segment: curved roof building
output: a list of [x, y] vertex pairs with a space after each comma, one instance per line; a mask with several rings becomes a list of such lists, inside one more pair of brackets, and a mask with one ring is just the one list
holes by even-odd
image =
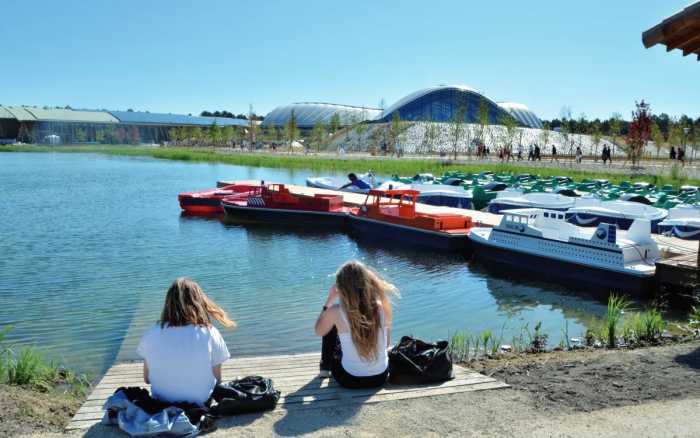
[[362, 121], [372, 120], [382, 112], [378, 109], [326, 103], [306, 102], [302, 102], [278, 107], [274, 109], [266, 115], [261, 125], [262, 127], [275, 126], [282, 126], [287, 123], [291, 116], [293, 110], [294, 112], [299, 129], [312, 128], [318, 121], [325, 125], [329, 124], [334, 114], [338, 114], [340, 118], [340, 124], [343, 126], [350, 125]]
[[541, 120], [525, 105], [519, 103], [509, 102], [499, 102], [498, 105], [502, 108], [510, 113], [521, 125], [532, 128], [537, 128], [541, 129], [543, 126]]
[[390, 121], [398, 111], [401, 120], [416, 121], [423, 121], [446, 122], [453, 120], [455, 114], [459, 107], [463, 105], [465, 110], [464, 121], [468, 123], [479, 123], [479, 107], [482, 101], [486, 103], [490, 124], [497, 124], [505, 117], [509, 117], [510, 113], [488, 98], [473, 88], [462, 85], [440, 85], [433, 87], [427, 88], [416, 91], [404, 97], [385, 110], [378, 120], [386, 122]]

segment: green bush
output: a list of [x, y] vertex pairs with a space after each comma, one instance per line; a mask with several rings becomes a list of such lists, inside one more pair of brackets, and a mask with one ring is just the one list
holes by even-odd
[[608, 346], [612, 348], [616, 347], [617, 343], [617, 337], [618, 333], [617, 331], [619, 322], [622, 316], [629, 306], [629, 301], [624, 297], [612, 293], [609, 297], [606, 315], [605, 318], [605, 326], [607, 342]]

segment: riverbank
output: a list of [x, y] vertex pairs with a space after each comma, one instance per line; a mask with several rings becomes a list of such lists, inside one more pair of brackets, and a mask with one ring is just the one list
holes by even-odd
[[[411, 436], [514, 437], [661, 436], [696, 437], [700, 432], [700, 425], [695, 418], [699, 401], [697, 391], [700, 386], [700, 340], [632, 350], [620, 349], [541, 353], [471, 362], [472, 367], [506, 381], [512, 388], [405, 400], [358, 406], [354, 405], [332, 408], [238, 416], [217, 421], [219, 429], [207, 436], [216, 437], [228, 436], [234, 431], [239, 436], [294, 436], [304, 434], [308, 436], [377, 436], [392, 435]], [[102, 437], [123, 437], [115, 428], [99, 427], [88, 430], [87, 436]], [[83, 432], [75, 431], [70, 436], [82, 436]]]
[[84, 401], [84, 397], [64, 393], [53, 390], [47, 392], [43, 392], [32, 386], [16, 386], [0, 384], [0, 436], [23, 436], [35, 434], [53, 433], [60, 434]]
[[628, 168], [605, 168], [601, 163], [599, 172], [588, 166], [583, 170], [573, 166], [568, 161], [554, 162], [540, 162], [536, 165], [526, 162], [501, 163], [497, 161], [478, 161], [462, 157], [456, 161], [445, 158], [401, 157], [403, 158], [376, 157], [365, 154], [346, 154], [341, 156], [333, 154], [289, 154], [282, 152], [253, 153], [227, 148], [196, 148], [118, 145], [110, 146], [60, 146], [10, 145], [0, 147], [0, 152], [50, 152], [73, 153], [95, 153], [120, 156], [145, 156], [161, 159], [183, 161], [217, 163], [246, 166], [293, 169], [306, 169], [316, 171], [346, 171], [363, 172], [370, 169], [377, 174], [410, 176], [419, 173], [432, 173], [438, 175], [451, 170], [458, 170], [470, 173], [489, 171], [500, 173], [525, 173], [538, 174], [544, 177], [565, 174], [575, 179], [592, 178], [605, 178], [616, 184], [622, 181], [645, 181], [658, 185], [670, 184], [676, 186], [684, 184], [700, 185], [700, 179], [689, 177], [682, 172], [677, 173], [671, 172], [659, 172], [659, 166], [650, 162], [648, 168], [633, 172]]

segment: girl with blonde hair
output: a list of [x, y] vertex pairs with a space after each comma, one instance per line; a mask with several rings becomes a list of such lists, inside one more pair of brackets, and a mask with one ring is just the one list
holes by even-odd
[[187, 402], [203, 405], [209, 398], [216, 384], [221, 382], [221, 364], [230, 357], [226, 344], [217, 328], [212, 325], [212, 318], [228, 329], [236, 325], [219, 306], [208, 298], [200, 286], [195, 281], [182, 277], [175, 280], [167, 291], [165, 302], [159, 322], [145, 332], [136, 351], [144, 360], [143, 369], [144, 381], [151, 384], [151, 393], [154, 398], [168, 402]]
[[332, 375], [340, 385], [350, 388], [369, 388], [384, 385], [388, 376], [388, 361], [387, 348], [391, 343], [391, 333], [392, 311], [389, 296], [397, 291], [395, 287], [358, 261], [350, 261], [343, 265], [336, 274], [335, 284], [331, 287], [323, 309], [316, 322], [315, 329], [316, 334], [323, 337], [322, 347], [321, 374], [323, 378]]

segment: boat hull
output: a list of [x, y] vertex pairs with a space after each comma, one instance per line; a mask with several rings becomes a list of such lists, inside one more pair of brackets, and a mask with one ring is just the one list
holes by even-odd
[[223, 203], [223, 207], [226, 220], [238, 223], [261, 223], [292, 226], [320, 226], [328, 228], [336, 228], [341, 229], [345, 227], [347, 223], [347, 212], [326, 212], [301, 210], [281, 209], [261, 207], [245, 206]]
[[483, 243], [478, 239], [471, 239], [471, 245], [475, 260], [499, 266], [506, 265], [528, 275], [534, 272], [549, 281], [554, 281], [568, 286], [579, 287], [585, 286], [589, 292], [597, 293], [604, 298], [611, 292], [620, 292], [648, 299], [655, 287], [655, 276], [639, 276], [626, 274], [541, 256], [529, 253], [511, 250]]
[[[577, 212], [575, 213], [567, 212], [566, 217], [567, 221], [579, 226], [590, 227], [597, 227], [600, 223], [615, 224], [622, 230], [628, 230], [634, 221], [634, 218], [627, 218], [594, 214]], [[658, 233], [659, 229], [658, 225], [662, 219], [651, 220], [651, 233]]]
[[451, 234], [420, 229], [391, 223], [354, 215], [349, 215], [349, 225], [350, 229], [354, 235], [360, 238], [371, 239], [379, 239], [383, 241], [390, 241], [401, 245], [412, 246], [417, 246], [451, 252], [468, 252], [470, 249], [468, 234]]
[[658, 233], [666, 235], [670, 235], [686, 240], [700, 240], [700, 228], [696, 226], [680, 225], [670, 225], [658, 224]]
[[181, 209], [187, 214], [196, 215], [215, 215], [223, 213], [223, 210], [221, 206], [221, 198], [205, 197], [197, 197], [181, 196], [179, 200]]

